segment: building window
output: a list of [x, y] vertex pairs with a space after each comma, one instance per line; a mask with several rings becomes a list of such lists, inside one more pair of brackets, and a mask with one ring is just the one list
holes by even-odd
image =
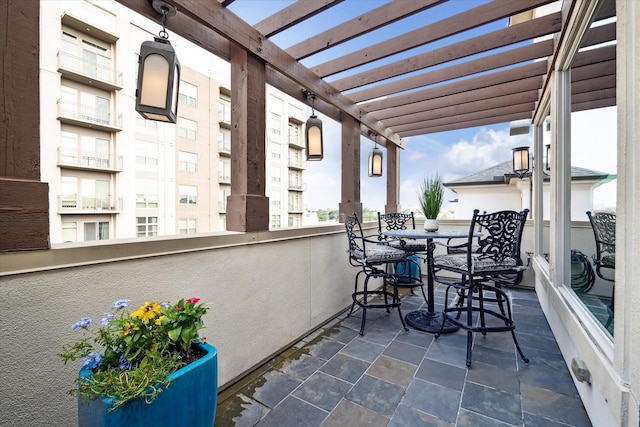
[[74, 208], [74, 209], [78, 207], [78, 179], [75, 177], [70, 177], [63, 176], [61, 179], [61, 208]]
[[138, 165], [142, 165], [154, 168], [158, 165], [159, 149], [159, 144], [154, 142], [142, 141], [137, 140], [135, 144], [136, 162]]
[[105, 240], [109, 240], [109, 222], [86, 222], [83, 224], [84, 228], [84, 241]]
[[159, 186], [159, 182], [155, 180], [147, 179], [136, 179], [135, 185], [136, 197], [136, 208], [158, 208], [159, 192], [158, 188]]
[[219, 162], [219, 172], [218, 170], [219, 177], [219, 181], [223, 183], [230, 183], [231, 179], [230, 174], [231, 174], [230, 169], [230, 160], [228, 159], [221, 159]]
[[281, 142], [282, 138], [282, 133], [281, 129], [282, 125], [282, 116], [274, 112], [271, 112], [270, 119], [270, 134], [273, 141]]
[[136, 116], [135, 118], [135, 122], [137, 127], [142, 128], [153, 130], [157, 130], [158, 126], [158, 122], [153, 120], [147, 120], [144, 118], [140, 116]]
[[231, 135], [229, 130], [225, 129], [220, 129], [219, 134], [218, 132], [219, 146], [219, 150], [220, 152], [229, 153], [231, 152]]
[[65, 29], [62, 33], [61, 55], [60, 58], [61, 66], [68, 69], [77, 71], [88, 76], [111, 82], [115, 81], [115, 75], [114, 71], [111, 67], [111, 51], [109, 45], [95, 39], [84, 38], [87, 36], [76, 33], [69, 29]]
[[197, 137], [197, 122], [187, 119], [180, 117], [178, 119], [178, 132], [179, 136], [185, 138], [195, 140]]
[[289, 188], [296, 189], [302, 189], [302, 177], [300, 171], [294, 171], [290, 170], [288, 174], [289, 176]]
[[193, 186], [179, 185], [179, 204], [196, 204], [197, 200], [197, 187]]
[[184, 81], [181, 81], [179, 91], [179, 102], [193, 107], [197, 107], [197, 88], [196, 86]]
[[281, 215], [279, 214], [273, 214], [275, 215], [271, 215], [271, 228], [280, 228], [281, 226]]
[[180, 219], [179, 222], [179, 234], [193, 234], [197, 232], [197, 219]]
[[136, 217], [136, 231], [137, 237], [158, 236], [158, 217]]
[[227, 208], [227, 197], [230, 196], [230, 189], [226, 188], [224, 188], [219, 190], [219, 212], [221, 213], [225, 213]]
[[219, 122], [230, 123], [231, 121], [231, 101], [229, 97], [222, 95], [221, 94], [219, 102], [219, 116], [218, 118]]
[[300, 138], [301, 126], [297, 124], [289, 122], [288, 127], [288, 138], [289, 138], [288, 142], [289, 144], [300, 145]]
[[63, 86], [61, 87], [60, 112], [61, 116], [69, 117], [104, 124], [110, 124], [110, 101], [108, 98], [91, 93], [80, 91], [74, 88]]
[[77, 226], [78, 228], [77, 222], [73, 221], [62, 221], [62, 242], [77, 242]]
[[183, 152], [179, 152], [179, 170], [189, 172], [197, 172], [197, 155], [193, 153]]

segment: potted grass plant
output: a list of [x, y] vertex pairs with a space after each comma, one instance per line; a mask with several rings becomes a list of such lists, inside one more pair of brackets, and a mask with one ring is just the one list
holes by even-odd
[[433, 176], [423, 178], [418, 194], [418, 198], [421, 211], [425, 217], [424, 229], [428, 231], [437, 231], [439, 227], [437, 219], [442, 206], [444, 195], [444, 188], [442, 180], [440, 176], [437, 174]]
[[214, 347], [201, 341], [198, 332], [203, 326], [202, 318], [209, 309], [196, 298], [181, 299], [174, 303], [148, 301], [132, 312], [128, 312], [129, 300], [123, 299], [114, 302], [98, 326], [90, 317], [84, 317], [72, 325], [73, 332], [82, 334], [78, 340], [65, 346], [59, 355], [65, 363], [82, 358], [83, 365], [76, 380], [77, 386], [68, 393], [78, 396], [78, 426], [178, 426], [213, 426], [217, 400], [217, 351]]

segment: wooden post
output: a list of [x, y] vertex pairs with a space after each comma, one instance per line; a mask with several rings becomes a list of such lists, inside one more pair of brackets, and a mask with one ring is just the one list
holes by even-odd
[[0, 48], [0, 68], [4, 80], [0, 87], [0, 169], [0, 252], [45, 249], [49, 249], [49, 202], [48, 185], [40, 181], [40, 125], [39, 68], [39, 2], [30, 1], [16, 2], [0, 2], [0, 37], [3, 41]]
[[386, 213], [397, 212], [401, 212], [401, 207], [399, 199], [400, 185], [399, 181], [400, 169], [400, 163], [399, 159], [400, 155], [400, 150], [398, 146], [390, 142], [388, 142], [386, 146], [387, 172], [387, 186], [385, 210]]
[[339, 204], [339, 220], [343, 223], [343, 215], [350, 215], [355, 212], [362, 221], [362, 204], [360, 200], [360, 132], [359, 134], [360, 125], [351, 116], [343, 115], [342, 122], [342, 172], [341, 201]]
[[233, 43], [230, 49], [231, 59], [231, 193], [227, 200], [227, 230], [244, 232], [267, 231], [269, 227], [269, 201], [265, 194], [266, 176], [265, 161], [266, 157], [265, 138], [265, 103], [266, 89], [265, 62]]

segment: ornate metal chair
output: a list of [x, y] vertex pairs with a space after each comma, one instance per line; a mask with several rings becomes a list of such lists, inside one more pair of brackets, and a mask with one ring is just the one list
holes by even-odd
[[[609, 212], [596, 212], [586, 211], [593, 230], [596, 247], [596, 254], [592, 255], [596, 273], [601, 279], [614, 283], [612, 290], [609, 318], [605, 327], [609, 326], [613, 318], [615, 287], [615, 244], [616, 222], [616, 214]], [[603, 274], [603, 270], [609, 270], [609, 274]]]
[[[388, 266], [397, 262], [404, 262], [406, 258], [406, 252], [400, 249], [392, 247], [388, 241], [379, 241], [377, 235], [369, 236], [364, 236], [360, 222], [356, 214], [343, 217], [348, 241], [348, 253], [350, 265], [360, 268], [355, 278], [354, 291], [352, 295], [352, 306], [348, 315], [352, 314], [356, 305], [362, 308], [362, 317], [360, 335], [364, 334], [367, 309], [384, 308], [390, 314], [390, 308], [397, 308], [403, 328], [407, 330], [400, 308], [401, 302], [398, 292], [398, 276]], [[369, 289], [369, 281], [372, 277], [382, 279], [382, 287], [374, 289]], [[362, 291], [358, 286], [361, 274], [364, 277]], [[391, 286], [393, 291], [389, 293], [387, 285]]]
[[[488, 332], [510, 331], [518, 353], [524, 362], [529, 363], [519, 346], [515, 333], [515, 323], [512, 317], [511, 302], [501, 286], [511, 284], [514, 277], [529, 267], [524, 265], [520, 256], [520, 249], [523, 230], [528, 213], [527, 208], [521, 212], [511, 211], [501, 211], [480, 215], [478, 209], [474, 211], [464, 254], [449, 254], [435, 256], [430, 269], [435, 281], [446, 285], [445, 302], [443, 313], [445, 320], [467, 330], [467, 348], [466, 365], [471, 366], [472, 354], [473, 334], [479, 332], [484, 335]], [[451, 290], [457, 291], [458, 295], [457, 303], [449, 306], [449, 294]], [[498, 324], [487, 325], [486, 316], [498, 319]], [[476, 240], [473, 233], [482, 226], [482, 236]], [[433, 242], [427, 250], [433, 251], [438, 243]], [[490, 298], [484, 294], [488, 292], [492, 294]], [[474, 313], [478, 313], [478, 319], [474, 319]], [[466, 318], [460, 319], [462, 314], [466, 314]]]
[[[420, 254], [426, 252], [426, 243], [413, 239], [406, 239], [401, 242], [397, 240], [388, 240], [389, 245], [395, 248], [400, 249], [405, 251], [407, 256], [405, 261], [396, 263], [393, 267], [398, 277], [398, 286], [403, 287], [410, 288], [412, 295], [415, 287], [420, 287], [425, 303], [427, 300], [424, 290], [424, 283], [422, 279], [421, 261]], [[378, 237], [380, 241], [388, 241], [383, 232], [390, 230], [400, 230], [407, 229], [409, 224], [415, 230], [415, 220], [413, 212], [409, 213], [402, 213], [396, 212], [383, 214], [378, 211]]]

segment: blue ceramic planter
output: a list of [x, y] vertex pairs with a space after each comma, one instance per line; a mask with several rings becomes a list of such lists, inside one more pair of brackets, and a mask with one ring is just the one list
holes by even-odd
[[[138, 399], [125, 403], [111, 412], [107, 411], [113, 404], [113, 398], [102, 398], [91, 400], [79, 397], [78, 406], [79, 427], [163, 427], [187, 426], [192, 427], [212, 427], [214, 423], [217, 401], [217, 385], [218, 373], [216, 348], [208, 344], [193, 344], [208, 352], [205, 356], [173, 373], [169, 377], [171, 384], [167, 389], [163, 390], [151, 404], [147, 404], [143, 399]], [[80, 372], [81, 377], [91, 377], [91, 371], [83, 368]]]

